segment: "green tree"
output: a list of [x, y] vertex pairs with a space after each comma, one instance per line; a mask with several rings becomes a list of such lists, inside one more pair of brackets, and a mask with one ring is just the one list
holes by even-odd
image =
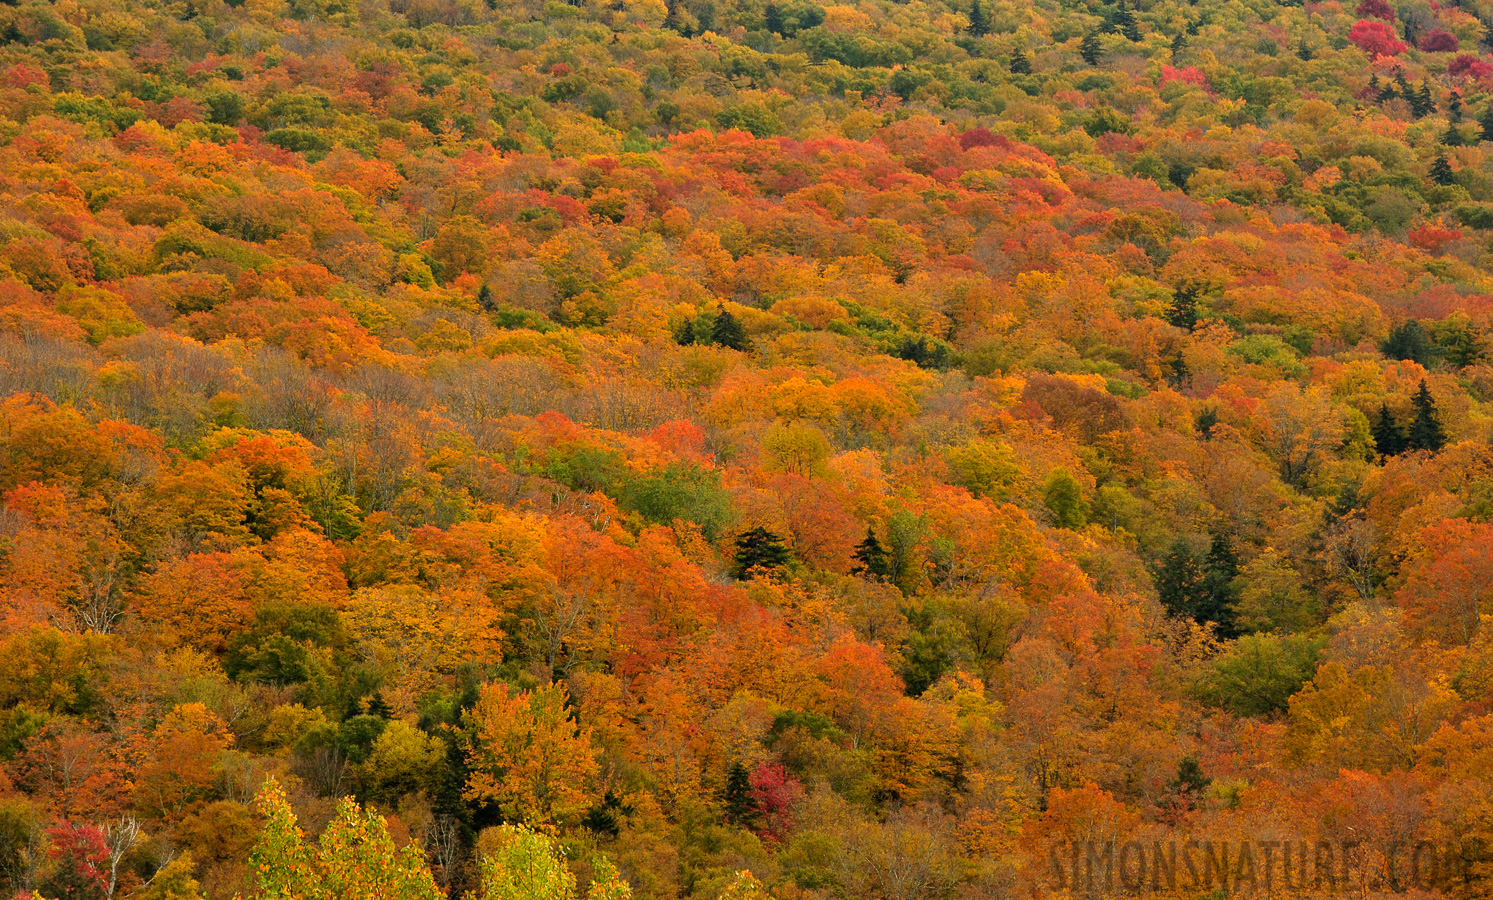
[[1185, 285], [1173, 291], [1173, 298], [1166, 315], [1168, 323], [1176, 327], [1191, 330], [1196, 326], [1198, 318], [1197, 311], [1198, 292], [1195, 286]]
[[1480, 138], [1484, 141], [1493, 141], [1493, 103], [1489, 103], [1485, 108], [1479, 119], [1480, 131]]
[[1239, 563], [1231, 542], [1226, 534], [1219, 532], [1213, 535], [1208, 554], [1205, 560], [1199, 598], [1194, 606], [1194, 617], [1201, 621], [1217, 623], [1220, 637], [1230, 637], [1235, 633], [1234, 618], [1232, 608], [1238, 596], [1235, 580], [1239, 574]]
[[1060, 528], [1071, 529], [1081, 528], [1087, 521], [1089, 506], [1083, 495], [1080, 484], [1067, 469], [1058, 468], [1051, 473], [1045, 483], [1043, 495], [1044, 503], [1051, 514], [1055, 525]]
[[1422, 379], [1417, 393], [1412, 400], [1415, 412], [1407, 437], [1408, 448], [1413, 450], [1438, 451], [1445, 445], [1446, 439], [1435, 402], [1429, 391], [1426, 381]]
[[1016, 50], [1011, 55], [1008, 67], [1011, 74], [1031, 74], [1031, 63], [1030, 58], [1023, 50]]
[[734, 565], [734, 576], [741, 580], [750, 579], [755, 568], [777, 569], [787, 565], [790, 557], [789, 551], [778, 536], [761, 526], [757, 526], [741, 534], [735, 542]]
[[1373, 428], [1372, 435], [1377, 449], [1381, 456], [1386, 457], [1399, 455], [1407, 450], [1407, 438], [1403, 428], [1397, 422], [1385, 402], [1381, 402], [1381, 409]]
[[758, 813], [757, 804], [753, 796], [749, 773], [744, 763], [736, 760], [728, 769], [726, 783], [722, 793], [726, 820], [741, 827], [749, 827]]
[[437, 900], [441, 895], [417, 848], [412, 845], [397, 851], [381, 816], [363, 811], [349, 798], [338, 803], [332, 820], [315, 845], [308, 845], [280, 785], [271, 777], [261, 791], [256, 803], [266, 822], [249, 859], [255, 891], [251, 896], [265, 900], [345, 900], [356, 897]]
[[1134, 12], [1129, 8], [1123, 0], [1119, 0], [1116, 11], [1114, 21], [1115, 26], [1124, 37], [1133, 43], [1138, 43], [1142, 38]]
[[1172, 615], [1193, 617], [1195, 612], [1195, 598], [1201, 593], [1205, 571], [1191, 545], [1185, 538], [1178, 536], [1174, 541], [1153, 574], [1153, 579], [1162, 605]]
[[1095, 32], [1089, 32], [1081, 39], [1079, 50], [1082, 59], [1090, 66], [1097, 66], [1100, 61], [1103, 49], [1098, 36]]
[[[563, 854], [554, 839], [527, 826], [502, 825], [499, 829], [498, 848], [492, 854], [483, 857], [479, 865], [481, 880], [477, 900], [574, 900], [578, 897], [575, 877], [568, 868]], [[593, 880], [586, 895], [587, 900], [630, 900], [631, 890], [606, 857], [597, 856], [592, 859]]]
[[975, 37], [982, 37], [991, 33], [991, 23], [988, 15], [979, 0], [973, 0], [969, 15], [969, 24], [967, 28], [968, 33]]
[[769, 2], [764, 11], [764, 26], [767, 31], [780, 35], [784, 33], [785, 24], [783, 14], [776, 2]]
[[1380, 345], [1381, 352], [1388, 358], [1398, 360], [1411, 360], [1423, 366], [1431, 366], [1437, 357], [1437, 347], [1418, 320], [1409, 319], [1394, 328]]
[[1455, 175], [1444, 153], [1438, 151], [1437, 155], [1431, 165], [1429, 172], [1431, 178], [1437, 185], [1448, 186], [1455, 183]]
[[1203, 702], [1226, 709], [1237, 715], [1261, 716], [1286, 710], [1291, 696], [1313, 677], [1326, 638], [1293, 635], [1255, 634], [1242, 637], [1232, 646], [1214, 660], [1210, 669], [1197, 686], [1197, 695]]
[[722, 305], [718, 305], [716, 318], [712, 328], [711, 341], [718, 345], [741, 351], [747, 350], [749, 346], [748, 340], [740, 321]]
[[865, 539], [856, 546], [853, 556], [857, 561], [857, 565], [851, 569], [851, 574], [862, 576], [877, 580], [884, 580], [892, 573], [887, 553], [876, 536], [873, 529], [868, 526]]

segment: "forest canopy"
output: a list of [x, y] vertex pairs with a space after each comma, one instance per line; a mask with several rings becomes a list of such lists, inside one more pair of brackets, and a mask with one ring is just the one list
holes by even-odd
[[[1478, 0], [1192, 0], [6, 0], [0, 3], [0, 894], [49, 900], [325, 897], [870, 900], [1078, 896], [1050, 870], [1055, 848], [1177, 840], [1353, 843], [1366, 871], [1393, 872], [1406, 845], [1440, 848], [1420, 888], [1470, 900], [1493, 892], [1493, 365], [1493, 8]], [[1191, 900], [1213, 885], [1158, 890]]]

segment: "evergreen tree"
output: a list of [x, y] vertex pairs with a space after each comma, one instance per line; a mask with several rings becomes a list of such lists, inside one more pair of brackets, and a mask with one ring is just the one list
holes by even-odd
[[1103, 50], [1098, 36], [1093, 32], [1089, 32], [1082, 39], [1079, 50], [1082, 58], [1088, 65], [1097, 66], [1101, 58]]
[[734, 573], [739, 580], [747, 580], [755, 568], [775, 569], [784, 567], [789, 562], [789, 551], [776, 535], [760, 525], [743, 533], [735, 542]]
[[1427, 83], [1423, 81], [1420, 87], [1416, 98], [1419, 111], [1416, 116], [1422, 117], [1434, 114], [1436, 111], [1436, 105]]
[[1186, 49], [1187, 43], [1186, 33], [1180, 31], [1173, 39], [1171, 43], [1170, 49], [1174, 59]]
[[1179, 762], [1176, 776], [1169, 784], [1170, 790], [1175, 793], [1181, 793], [1185, 791], [1195, 797], [1200, 795], [1212, 783], [1212, 779], [1205, 776], [1198, 760], [1195, 756], [1188, 755]]
[[477, 298], [480, 308], [489, 313], [496, 311], [497, 305], [494, 299], [492, 290], [489, 285], [485, 284], [480, 287]]
[[738, 761], [730, 766], [722, 796], [725, 808], [725, 818], [733, 824], [744, 827], [750, 825], [758, 812], [757, 804], [752, 792], [748, 770], [742, 762]]
[[769, 2], [764, 12], [764, 26], [769, 32], [780, 35], [783, 34], [785, 25], [783, 16], [781, 10], [775, 2]]
[[1174, 290], [1173, 301], [1167, 313], [1167, 322], [1176, 327], [1191, 330], [1197, 325], [1197, 289], [1189, 284]]
[[696, 337], [692, 320], [686, 320], [676, 340], [679, 345], [684, 346], [692, 345], [696, 343]]
[[1122, 35], [1135, 44], [1141, 40], [1141, 34], [1138, 27], [1138, 22], [1133, 12], [1123, 0], [1119, 1], [1115, 16], [1115, 24]]
[[1204, 441], [1211, 440], [1213, 428], [1217, 426], [1220, 421], [1216, 407], [1211, 406], [1201, 411], [1196, 415], [1194, 425], [1197, 432]]
[[988, 15], [979, 0], [974, 0], [969, 14], [969, 24], [966, 32], [975, 37], [982, 37], [991, 33], [991, 23]]
[[1460, 123], [1463, 117], [1464, 107], [1459, 91], [1454, 90], [1450, 92], [1448, 104], [1448, 112], [1453, 123]]
[[367, 710], [367, 714], [387, 721], [393, 719], [393, 712], [392, 708], [382, 696], [381, 692], [375, 692], [369, 700]]
[[1437, 347], [1417, 320], [1409, 319], [1392, 330], [1380, 346], [1381, 352], [1391, 360], [1409, 360], [1427, 368], [1434, 363], [1437, 357]]
[[1429, 176], [1436, 184], [1444, 186], [1455, 184], [1455, 175], [1444, 153], [1439, 151], [1429, 170]]
[[1303, 38], [1296, 51], [1296, 55], [1303, 61], [1311, 61], [1314, 57], [1314, 52]]
[[1408, 432], [1407, 439], [1408, 448], [1414, 450], [1438, 451], [1444, 447], [1446, 440], [1435, 402], [1429, 391], [1426, 381], [1422, 379], [1417, 393], [1412, 402], [1415, 409], [1415, 415]]
[[1484, 141], [1493, 141], [1493, 102], [1490, 102], [1485, 108], [1479, 120], [1479, 124], [1481, 128], [1480, 139]]
[[711, 339], [715, 344], [737, 350], [745, 351], [748, 346], [747, 338], [744, 330], [738, 319], [725, 309], [723, 305], [718, 305], [717, 316], [712, 329]]
[[1378, 90], [1377, 97], [1378, 101], [1382, 103], [1393, 99], [1397, 96], [1394, 82], [1387, 82], [1382, 84]]
[[1449, 147], [1457, 147], [1464, 146], [1466, 142], [1463, 137], [1460, 130], [1456, 124], [1449, 124], [1447, 129], [1441, 139], [1441, 143]]
[[1168, 552], [1155, 572], [1153, 578], [1162, 605], [1171, 615], [1193, 617], [1195, 599], [1201, 590], [1205, 573], [1189, 543], [1179, 536], [1172, 544]]
[[1011, 55], [1009, 66], [1009, 71], [1013, 74], [1029, 74], [1032, 72], [1030, 59], [1025, 52], [1018, 50]]
[[882, 581], [890, 575], [890, 566], [887, 553], [875, 535], [874, 530], [868, 527], [865, 539], [856, 546], [853, 556], [859, 563], [851, 569], [851, 575], [859, 575]]
[[1201, 589], [1193, 611], [1194, 617], [1201, 622], [1217, 623], [1219, 637], [1234, 637], [1235, 631], [1232, 607], [1238, 596], [1234, 583], [1239, 573], [1238, 559], [1227, 536], [1220, 532], [1213, 535], [1211, 546], [1205, 561]]
[[1378, 452], [1385, 458], [1398, 455], [1406, 450], [1406, 436], [1385, 402], [1381, 402], [1381, 408], [1378, 419], [1372, 429], [1372, 435]]
[[1179, 350], [1168, 357], [1167, 362], [1170, 372], [1167, 379], [1174, 387], [1182, 385], [1190, 374], [1190, 369], [1182, 352]]

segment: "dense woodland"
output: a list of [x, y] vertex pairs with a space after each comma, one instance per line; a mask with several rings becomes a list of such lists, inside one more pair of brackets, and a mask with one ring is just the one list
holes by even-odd
[[1429, 888], [1459, 899], [1493, 897], [1493, 102], [1493, 11], [1480, 0], [1273, 3], [1269, 0], [844, 0], [5, 0], [0, 14], [0, 894], [52, 900], [243, 898], [734, 898], [911, 900], [1062, 895], [1046, 871], [1050, 846], [1186, 836], [1360, 841], [1369, 855], [1422, 839], [1446, 849]]

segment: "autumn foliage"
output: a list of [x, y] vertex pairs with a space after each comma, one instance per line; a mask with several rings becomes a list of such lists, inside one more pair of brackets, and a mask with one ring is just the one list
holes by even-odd
[[247, 0], [20, 0], [0, 6], [0, 893], [53, 900], [331, 897], [867, 900], [1052, 896], [1051, 847], [1184, 836], [1461, 847], [1432, 889], [1461, 899], [1493, 892], [1493, 630], [1493, 350], [1493, 69], [1486, 3], [1194, 4], [696, 0]]

